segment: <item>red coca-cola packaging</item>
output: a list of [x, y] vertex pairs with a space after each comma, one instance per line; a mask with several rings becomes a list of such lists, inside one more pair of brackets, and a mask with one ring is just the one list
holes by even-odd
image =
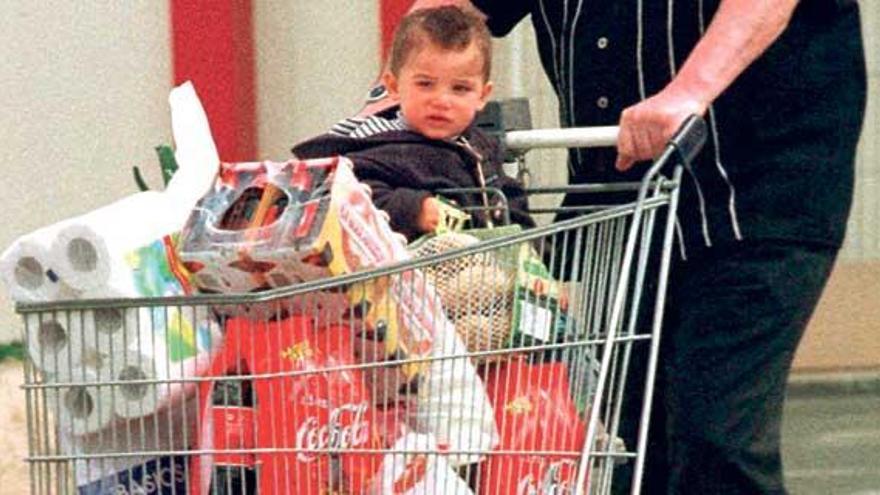
[[[315, 476], [322, 487], [335, 489], [334, 484], [339, 481], [343, 490], [349, 493], [363, 493], [363, 487], [378, 469], [381, 460], [378, 454], [359, 453], [358, 449], [378, 449], [378, 440], [372, 426], [371, 405], [358, 370], [349, 368], [354, 362], [350, 336], [344, 327], [314, 331], [291, 325], [289, 320], [266, 324], [268, 347], [255, 362], [255, 370], [259, 375], [292, 372], [305, 372], [279, 378], [256, 381], [257, 394], [273, 405], [260, 410], [260, 423], [263, 432], [258, 441], [262, 448], [294, 449], [292, 453], [284, 455], [268, 455], [264, 462], [279, 467], [293, 463], [307, 467], [306, 476]], [[329, 451], [338, 452], [341, 480], [334, 479], [336, 474], [326, 469], [330, 458]], [[275, 473], [285, 473], [285, 469], [276, 469]], [[281, 480], [296, 483], [302, 480]]]
[[235, 326], [228, 328], [223, 346], [214, 356], [207, 376], [212, 379], [200, 383], [198, 404], [202, 407], [199, 416], [196, 450], [206, 450], [214, 453], [193, 456], [191, 460], [190, 485], [192, 493], [216, 495], [228, 493], [257, 493], [257, 461], [254, 450], [257, 446], [257, 405], [254, 394], [251, 366], [253, 354], [248, 343], [251, 333], [244, 327]]
[[[502, 495], [555, 495], [575, 493], [578, 462], [586, 436], [586, 424], [579, 416], [570, 395], [568, 374], [564, 363], [530, 364], [523, 358], [504, 363], [493, 365], [485, 371], [485, 384], [489, 398], [493, 405], [501, 439], [497, 450], [516, 452], [510, 455], [491, 455], [481, 466], [481, 492]], [[567, 452], [571, 455], [542, 455], [533, 453], [544, 451]]]
[[[202, 415], [201, 448], [222, 450], [228, 448], [245, 452], [220, 453], [210, 456], [195, 456], [193, 464], [194, 487], [201, 489], [198, 493], [212, 493], [218, 477], [218, 466], [238, 465], [257, 468], [254, 474], [244, 473], [242, 483], [246, 486], [253, 477], [257, 494], [289, 493], [322, 495], [329, 492], [362, 493], [379, 468], [381, 454], [358, 452], [381, 447], [372, 423], [371, 405], [358, 371], [350, 368], [354, 362], [349, 336], [331, 329], [315, 330], [309, 318], [293, 317], [274, 322], [233, 319], [228, 321], [224, 351], [215, 364], [216, 376], [246, 374], [251, 392], [241, 394], [242, 399], [251, 398], [252, 423], [247, 427], [227, 422], [218, 427], [218, 417], [244, 417], [240, 412], [228, 416], [233, 407], [212, 405]], [[205, 383], [213, 392], [213, 402], [218, 402], [216, 390], [229, 378]], [[230, 431], [241, 432], [251, 443], [228, 441]], [[208, 404], [212, 402], [211, 394], [206, 389], [202, 394]], [[222, 433], [223, 441], [216, 440]]]

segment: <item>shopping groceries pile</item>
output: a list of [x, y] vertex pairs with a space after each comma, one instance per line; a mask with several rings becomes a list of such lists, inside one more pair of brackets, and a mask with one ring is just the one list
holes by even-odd
[[[264, 302], [226, 304], [112, 307], [84, 303], [77, 309], [26, 314], [27, 352], [46, 385], [47, 409], [55, 418], [61, 454], [75, 456], [75, 479], [81, 493], [252, 493], [553, 494], [573, 492], [579, 457], [586, 436], [583, 411], [572, 401], [567, 365], [499, 351], [512, 346], [545, 342], [564, 321], [564, 302], [542, 265], [525, 246], [502, 253], [479, 253], [420, 270], [373, 277], [328, 289], [311, 290]], [[169, 97], [178, 168], [164, 192], [144, 191], [86, 214], [44, 228], [18, 239], [0, 258], [3, 281], [15, 301], [130, 298], [258, 292], [375, 269], [478, 242], [480, 232], [445, 234], [413, 247], [393, 231], [344, 157], [280, 162], [224, 163], [219, 159], [203, 109], [190, 83], [174, 89]], [[541, 319], [523, 317], [534, 313], [525, 290], [537, 279], [546, 287]]]

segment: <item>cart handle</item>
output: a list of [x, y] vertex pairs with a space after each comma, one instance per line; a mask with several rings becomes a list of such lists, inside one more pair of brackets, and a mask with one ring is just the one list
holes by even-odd
[[508, 149], [517, 150], [525, 150], [539, 148], [573, 148], [596, 147], [609, 147], [617, 145], [619, 126], [605, 126], [603, 127], [583, 127], [508, 131], [504, 136], [505, 145]]
[[[507, 149], [520, 150], [525, 150], [537, 148], [566, 148], [611, 147], [617, 145], [619, 134], [619, 126], [600, 126], [596, 127], [582, 127], [509, 131], [504, 136], [504, 142]], [[687, 163], [691, 162], [702, 146], [707, 136], [706, 122], [698, 115], [691, 115], [684, 122], [669, 142]]]
[[685, 165], [689, 166], [690, 164], [698, 154], [707, 140], [708, 134], [708, 127], [706, 121], [698, 115], [694, 114], [688, 117], [682, 124], [678, 130], [667, 143], [667, 150], [672, 149], [679, 154]]

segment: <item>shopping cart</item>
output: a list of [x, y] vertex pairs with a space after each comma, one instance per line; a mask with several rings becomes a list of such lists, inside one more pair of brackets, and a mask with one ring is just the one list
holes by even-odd
[[[706, 136], [703, 122], [695, 117], [687, 122], [639, 183], [533, 188], [530, 194], [584, 193], [626, 195], [627, 199], [536, 228], [452, 233], [468, 242], [446, 245], [403, 263], [258, 293], [18, 304], [30, 357], [24, 364], [31, 494], [191, 494], [457, 493], [518, 494], [609, 493], [613, 484], [640, 480], [647, 447], [647, 430], [682, 166], [687, 166]], [[504, 139], [511, 150], [614, 145], [616, 128], [509, 132]], [[626, 442], [619, 437], [622, 418], [631, 360], [646, 355], [637, 436]], [[432, 324], [433, 347], [425, 352], [395, 343], [414, 321]]]

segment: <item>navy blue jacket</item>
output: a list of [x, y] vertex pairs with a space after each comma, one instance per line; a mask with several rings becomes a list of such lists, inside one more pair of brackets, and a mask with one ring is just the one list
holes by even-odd
[[[535, 224], [528, 214], [527, 198], [521, 184], [503, 173], [501, 154], [496, 142], [474, 127], [467, 129], [457, 141], [434, 140], [407, 129], [395, 121], [377, 117], [362, 120], [348, 120], [351, 124], [348, 128], [334, 127], [333, 131], [298, 144], [291, 150], [300, 159], [344, 155], [353, 162], [355, 175], [372, 188], [374, 205], [389, 213], [391, 228], [412, 240], [424, 234], [416, 227], [423, 199], [443, 189], [481, 187], [481, 173], [486, 187], [500, 189], [507, 198], [511, 221], [528, 228]], [[484, 204], [483, 194], [474, 193], [443, 194], [456, 205], [467, 207], [493, 207], [490, 220], [497, 225], [502, 218], [502, 210], [497, 208], [501, 199], [497, 194], [487, 194], [488, 205]], [[490, 222], [489, 210], [470, 211], [473, 227], [485, 227]]]

